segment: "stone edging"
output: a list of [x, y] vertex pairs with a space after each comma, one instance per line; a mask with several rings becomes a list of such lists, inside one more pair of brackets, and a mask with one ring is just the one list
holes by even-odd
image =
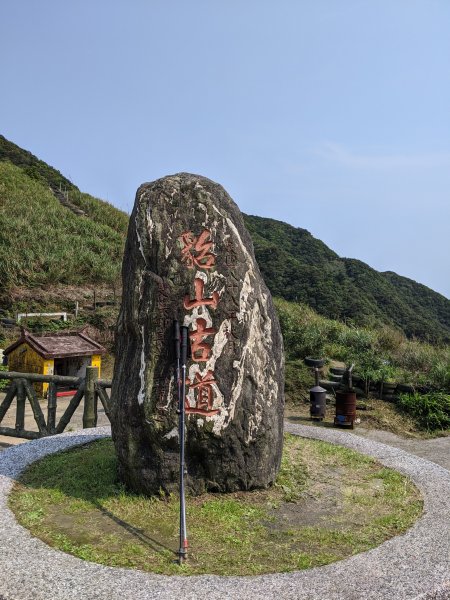
[[240, 600], [246, 598], [253, 600], [283, 599], [290, 600], [403, 600], [410, 599], [443, 600], [450, 597], [450, 472], [435, 464], [386, 445], [364, 439], [342, 430], [286, 424], [287, 432], [339, 444], [369, 455], [409, 476], [422, 492], [425, 503], [424, 516], [405, 534], [391, 539], [375, 549], [327, 566], [292, 573], [265, 575], [254, 577], [223, 577], [211, 575], [187, 577], [154, 575], [138, 571], [107, 567], [87, 562], [50, 548], [18, 524], [7, 506], [7, 497], [13, 481], [26, 466], [48, 454], [109, 435], [109, 428], [89, 429], [41, 439], [7, 449], [0, 456], [0, 593], [7, 600], [140, 600], [181, 598], [185, 600]]

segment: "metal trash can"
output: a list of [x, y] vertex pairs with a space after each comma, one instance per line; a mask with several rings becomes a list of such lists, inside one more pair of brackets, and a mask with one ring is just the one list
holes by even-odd
[[310, 415], [311, 419], [316, 420], [323, 420], [326, 415], [326, 390], [320, 386], [317, 385], [310, 389]]
[[350, 391], [336, 391], [336, 414], [333, 425], [348, 426], [352, 429], [354, 428], [354, 422], [356, 418], [356, 392]]

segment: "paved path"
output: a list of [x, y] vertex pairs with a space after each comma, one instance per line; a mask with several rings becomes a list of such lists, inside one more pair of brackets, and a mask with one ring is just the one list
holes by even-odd
[[[83, 406], [83, 399], [71, 419], [66, 429], [67, 431], [82, 430]], [[15, 428], [16, 406], [17, 399], [14, 399], [11, 405], [1, 423], [3, 426]], [[25, 429], [32, 431], [39, 431], [34, 419], [33, 412], [28, 400], [25, 405]], [[58, 422], [69, 404], [71, 397], [64, 397], [57, 397], [56, 422]], [[27, 441], [26, 439], [0, 435], [0, 450], [11, 445], [21, 444]], [[99, 400], [98, 405], [98, 426], [104, 426], [109, 425], [109, 421]], [[41, 400], [40, 404], [44, 414], [47, 419], [47, 400]], [[5, 396], [5, 392], [0, 392], [0, 404]]]
[[440, 465], [450, 471], [450, 436], [431, 439], [406, 439], [387, 431], [365, 429], [361, 427], [357, 427], [353, 432], [367, 439], [380, 442], [400, 449]]
[[249, 577], [198, 576], [194, 577], [163, 576], [131, 570], [107, 567], [87, 562], [52, 549], [20, 526], [7, 506], [7, 496], [13, 481], [28, 464], [46, 455], [108, 434], [108, 429], [86, 430], [50, 437], [9, 448], [2, 453], [0, 464], [0, 592], [7, 600], [151, 600], [172, 600], [178, 596], [186, 600], [270, 600], [419, 600], [442, 600], [450, 598], [450, 472], [442, 467], [393, 447], [341, 430], [305, 426], [288, 423], [285, 429], [295, 434], [340, 444], [372, 456], [384, 464], [410, 476], [423, 494], [425, 510], [423, 515], [412, 528], [403, 535], [395, 537], [374, 549], [330, 565], [304, 571]]

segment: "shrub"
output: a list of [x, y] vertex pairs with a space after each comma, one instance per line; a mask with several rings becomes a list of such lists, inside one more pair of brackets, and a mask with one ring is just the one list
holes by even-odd
[[432, 367], [430, 371], [430, 382], [438, 388], [443, 389], [450, 390], [450, 363], [442, 361], [437, 361]]
[[296, 361], [287, 361], [285, 367], [285, 389], [286, 401], [297, 404], [309, 399], [308, 389], [314, 385], [314, 378], [311, 369], [306, 366], [302, 361], [298, 360]]
[[398, 331], [389, 327], [373, 328], [349, 325], [320, 316], [307, 306], [275, 298], [275, 304], [279, 317], [284, 341], [287, 364], [292, 360], [297, 366], [286, 368], [286, 389], [288, 398], [294, 393], [298, 398], [298, 391], [302, 384], [302, 377], [299, 377], [298, 365], [306, 356], [323, 357], [355, 365], [354, 372], [365, 380], [365, 388], [368, 393], [371, 382], [378, 383], [390, 381], [415, 385], [426, 385], [436, 390], [450, 392], [450, 351], [448, 347], [439, 347], [414, 340], [408, 340]]
[[[4, 390], [9, 385], [10, 381], [5, 379], [0, 379], [0, 390]], [[7, 371], [8, 369], [8, 367], [4, 365], [0, 364], [0, 371]]]
[[442, 430], [450, 428], [450, 395], [439, 392], [434, 392], [426, 394], [401, 394], [398, 404], [398, 408], [412, 416], [417, 422], [420, 427], [429, 431]]
[[405, 336], [402, 332], [387, 326], [384, 326], [377, 331], [377, 344], [381, 351], [386, 352], [391, 352], [399, 350], [406, 340]]

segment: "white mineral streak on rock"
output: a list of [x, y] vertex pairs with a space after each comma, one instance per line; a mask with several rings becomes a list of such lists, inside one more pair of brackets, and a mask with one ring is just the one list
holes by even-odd
[[[200, 369], [198, 363], [195, 363], [189, 366], [188, 377], [191, 382], [195, 381], [195, 375], [196, 373], [200, 373]], [[195, 390], [190, 387], [189, 388], [186, 394], [187, 399], [190, 406], [193, 407], [195, 406]]]
[[152, 232], [154, 227], [155, 230], [156, 228], [156, 239], [160, 240], [164, 239], [162, 233], [163, 227], [162, 222], [158, 221], [155, 223], [154, 224], [152, 220]]
[[[269, 346], [272, 342], [272, 325], [271, 320], [272, 319], [268, 318], [264, 321], [263, 326], [263, 331], [264, 339]], [[262, 296], [262, 302], [266, 310], [266, 314], [268, 314], [267, 306], [268, 300], [268, 295], [263, 293]]]
[[[237, 371], [237, 375], [231, 391], [231, 398], [229, 404], [229, 418], [225, 425], [229, 424], [233, 418], [237, 401], [242, 393], [243, 382], [246, 371], [247, 354], [255, 349], [255, 347], [258, 343], [259, 336], [257, 335], [260, 315], [258, 304], [256, 302], [252, 310], [251, 319], [248, 329], [249, 331], [249, 336], [244, 347], [243, 346], [241, 357], [239, 361], [234, 361], [233, 366]], [[261, 363], [261, 358], [255, 350], [254, 355], [254, 363], [250, 366], [252, 374], [256, 369], [253, 367], [257, 366], [262, 369], [264, 368], [257, 363]], [[260, 383], [256, 377], [255, 382]], [[265, 376], [264, 372], [260, 375]]]
[[253, 272], [250, 268], [245, 274], [244, 279], [240, 293], [239, 306], [239, 312], [235, 315], [240, 324], [244, 319], [248, 313], [248, 308], [247, 306], [248, 302], [248, 298], [252, 291], [252, 287], [251, 285], [250, 278]]
[[202, 279], [205, 285], [207, 284], [208, 278], [206, 273], [202, 271], [196, 271], [195, 278], [196, 279]]
[[[207, 206], [200, 202], [199, 201], [198, 205], [205, 213], [205, 218], [202, 224], [203, 227], [211, 232], [211, 239], [213, 242], [217, 238], [218, 232], [218, 222], [217, 218], [212, 219], [209, 215]], [[214, 205], [212, 205], [212, 208], [223, 218], [220, 213]], [[212, 254], [215, 254], [215, 249], [213, 244], [212, 250]]]
[[[216, 383], [214, 383], [210, 385], [212, 386], [214, 395], [214, 399], [212, 409], [215, 410], [217, 409], [221, 411], [217, 415], [207, 416], [206, 419], [208, 421], [216, 421], [223, 411], [224, 403], [224, 397], [221, 391]], [[215, 433], [216, 428], [214, 424], [213, 431]], [[202, 376], [206, 375], [206, 370], [205, 372]]]
[[[268, 397], [262, 397], [260, 392], [253, 397], [254, 409], [249, 418], [248, 432], [245, 442], [249, 443], [254, 437], [259, 428], [262, 419], [264, 402], [270, 405], [277, 400], [278, 390], [278, 385], [273, 376], [273, 369], [270, 363], [269, 349], [272, 342], [271, 337], [271, 325], [269, 317], [263, 323], [263, 335], [260, 336], [262, 315], [257, 301], [251, 310], [250, 321], [248, 326], [249, 336], [243, 348], [240, 360], [234, 361], [233, 366], [237, 373], [231, 392], [229, 404], [217, 417], [213, 430], [217, 434], [231, 422], [234, 416], [237, 402], [243, 392], [244, 378], [246, 374], [255, 382], [254, 389], [259, 390], [267, 389], [267, 381], [269, 381]], [[240, 314], [243, 315], [249, 312], [247, 304], [248, 300], [248, 293], [240, 294]], [[263, 303], [267, 304], [267, 295], [263, 295]], [[243, 283], [248, 279], [249, 272], [247, 272]]]
[[138, 240], [140, 252], [143, 258], [144, 262], [144, 264], [148, 264], [147, 263], [143, 248], [141, 237], [139, 233], [139, 230], [137, 220], [137, 216], [136, 214], [135, 223], [135, 227], [136, 235]]
[[216, 362], [221, 355], [226, 344], [228, 340], [228, 335], [227, 335], [230, 330], [231, 326], [230, 320], [226, 319], [222, 323], [214, 338], [214, 343], [212, 348], [211, 355], [206, 364], [205, 370], [208, 371], [210, 370], [214, 372]]
[[179, 433], [177, 427], [174, 427], [173, 429], [163, 436], [164, 438], [169, 439], [180, 436], [179, 435]]
[[150, 238], [150, 242], [152, 236], [154, 227], [154, 223], [151, 217], [151, 209], [150, 205], [148, 205], [146, 211], [147, 228]]
[[[168, 226], [168, 232], [167, 241], [165, 245], [165, 258], [167, 259], [170, 255], [172, 251], [173, 247], [173, 229], [177, 219], [177, 214], [178, 210], [177, 208], [174, 212], [171, 222]], [[177, 190], [173, 189], [171, 195], [172, 201]]]
[[[277, 401], [278, 395], [278, 384], [275, 375], [273, 364], [271, 371], [267, 373], [270, 384], [269, 394], [265, 402], [270, 406]], [[267, 316], [263, 324], [262, 330], [266, 348], [270, 348], [273, 342], [272, 333], [272, 324], [271, 319]], [[262, 294], [262, 302], [264, 306], [265, 310], [265, 314], [268, 315], [268, 310], [267, 306], [268, 300], [268, 294]], [[281, 363], [280, 366], [281, 369]]]
[[199, 202], [197, 206], [204, 210], [205, 214], [205, 218], [203, 222], [202, 221], [202, 225], [205, 229], [206, 228], [210, 227], [208, 226], [209, 218], [207, 208], [203, 203]]
[[174, 376], [173, 374], [170, 378], [169, 385], [168, 393], [166, 397], [166, 404], [161, 407], [164, 410], [168, 410], [173, 398], [172, 394], [172, 390], [174, 382]]
[[142, 344], [141, 355], [141, 365], [139, 374], [141, 382], [141, 386], [138, 395], [137, 399], [139, 404], [143, 404], [145, 397], [145, 345], [144, 330], [144, 326], [142, 326], [141, 329]]
[[212, 318], [210, 312], [206, 306], [199, 306], [201, 307], [196, 307], [189, 313], [184, 316], [183, 325], [187, 327], [191, 327], [193, 330], [197, 328], [192, 326], [199, 317], [205, 319], [207, 328], [209, 328], [213, 326]]
[[254, 411], [249, 415], [248, 433], [245, 442], [248, 443], [254, 438], [254, 434], [259, 428], [263, 414], [263, 406], [267, 399], [261, 396], [261, 392], [265, 387], [266, 382], [271, 379], [271, 374], [268, 370], [269, 364], [269, 357], [266, 344], [263, 339], [259, 334], [260, 330], [261, 315], [258, 303], [256, 302], [253, 309], [249, 331], [250, 335], [246, 345], [246, 349], [252, 352], [252, 362], [247, 367], [247, 373], [251, 374], [251, 378], [255, 381], [255, 387], [259, 392], [253, 396], [254, 406]]
[[209, 289], [211, 293], [217, 291], [221, 296], [224, 291], [226, 284], [226, 276], [216, 271], [214, 271], [209, 273], [210, 277]]
[[[242, 390], [243, 379], [245, 370], [244, 366], [246, 355], [248, 351], [248, 343], [243, 349], [240, 361], [233, 362], [233, 367], [238, 370], [238, 374], [232, 389], [231, 396], [228, 406], [224, 406], [220, 413], [216, 417], [213, 432], [218, 435], [222, 429], [226, 427], [231, 421], [234, 415], [236, 402], [240, 395]], [[250, 291], [250, 270], [248, 270], [245, 275], [242, 289], [240, 295], [239, 312], [236, 316], [240, 323], [248, 311], [247, 303]], [[231, 322], [227, 320], [223, 323], [227, 323], [231, 331]]]
[[141, 270], [139, 274], [139, 278], [138, 289], [139, 299], [142, 300], [143, 294], [142, 288], [143, 284], [144, 274], [144, 270]]
[[232, 221], [228, 218], [226, 218], [227, 223], [231, 230], [234, 234], [246, 258], [246, 260], [249, 265], [253, 264], [253, 259], [250, 255], [246, 247], [242, 241], [238, 231], [236, 227]]
[[212, 206], [213, 210], [215, 210], [215, 212], [217, 212], [222, 219], [226, 219], [226, 217], [214, 204], [210, 205]]

